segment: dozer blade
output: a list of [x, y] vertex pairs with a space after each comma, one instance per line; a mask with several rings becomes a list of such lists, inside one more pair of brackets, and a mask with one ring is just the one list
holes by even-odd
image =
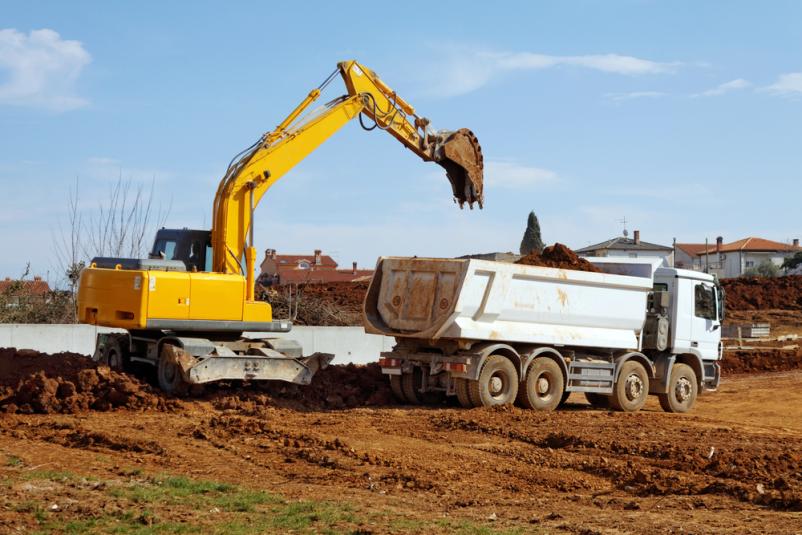
[[434, 152], [434, 161], [444, 168], [451, 183], [455, 200], [462, 207], [466, 202], [472, 209], [474, 202], [478, 203], [479, 207], [483, 208], [483, 158], [480, 144], [471, 130], [462, 128], [456, 131], [439, 133]]

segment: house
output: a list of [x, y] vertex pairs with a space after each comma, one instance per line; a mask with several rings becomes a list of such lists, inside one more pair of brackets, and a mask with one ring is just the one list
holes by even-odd
[[266, 249], [265, 258], [260, 266], [260, 274], [258, 278], [263, 285], [281, 285], [311, 282], [328, 282], [351, 281], [367, 278], [373, 275], [373, 269], [358, 269], [356, 261], [352, 263], [351, 269], [340, 269], [337, 263], [331, 256], [322, 254], [322, 250], [315, 250], [312, 255], [295, 254], [279, 255], [275, 249]]
[[756, 237], [749, 237], [725, 244], [722, 237], [717, 237], [715, 246], [711, 246], [696, 253], [696, 262], [694, 269], [715, 274], [722, 278], [738, 277], [747, 274], [758, 267], [762, 263], [768, 261], [780, 267], [785, 259], [802, 250], [799, 243], [799, 239], [795, 239], [789, 244]]
[[51, 290], [48, 283], [39, 276], [35, 276], [32, 280], [14, 280], [8, 277], [0, 281], [0, 295], [8, 308], [36, 301], [45, 302], [50, 294]]
[[694, 269], [699, 271], [703, 270], [698, 266], [699, 261], [698, 253], [705, 251], [708, 247], [708, 245], [704, 243], [679, 243], [675, 241], [674, 244], [674, 267], [684, 269]]
[[643, 241], [641, 239], [639, 230], [635, 230], [631, 239], [625, 234], [600, 243], [575, 250], [578, 255], [586, 257], [616, 257], [614, 256], [634, 258], [650, 257], [652, 258], [657, 257], [665, 259], [668, 265], [672, 265], [674, 260], [674, 250], [671, 246], [666, 246]]

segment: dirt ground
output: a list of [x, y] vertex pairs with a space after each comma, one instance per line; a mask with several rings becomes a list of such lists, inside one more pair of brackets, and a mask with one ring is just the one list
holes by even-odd
[[203, 531], [224, 533], [274, 532], [421, 533], [802, 533], [802, 370], [775, 374], [727, 376], [717, 392], [704, 395], [691, 415], [669, 415], [652, 400], [641, 413], [627, 414], [591, 409], [575, 394], [561, 412], [541, 413], [514, 408], [491, 409], [425, 408], [386, 406], [331, 410], [278, 407], [266, 397], [245, 398], [224, 391], [200, 401], [161, 403], [158, 410], [89, 411], [76, 414], [0, 414], [0, 445], [3, 489], [0, 528], [1, 533], [112, 531], [131, 533]]

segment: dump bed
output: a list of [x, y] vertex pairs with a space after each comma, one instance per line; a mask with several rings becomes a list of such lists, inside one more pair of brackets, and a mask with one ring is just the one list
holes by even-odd
[[482, 340], [619, 349], [638, 349], [638, 338], [645, 320], [647, 295], [652, 289], [652, 278], [519, 265], [511, 263], [478, 260], [383, 257], [379, 261], [365, 301], [364, 317], [365, 329], [370, 333], [430, 340], [447, 339]]

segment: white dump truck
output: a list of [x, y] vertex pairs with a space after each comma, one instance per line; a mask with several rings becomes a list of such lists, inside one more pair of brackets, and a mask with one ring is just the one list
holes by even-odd
[[718, 388], [722, 353], [720, 325], [724, 314], [723, 290], [711, 275], [663, 266], [661, 259], [590, 258], [602, 273], [560, 269], [481, 260], [384, 257], [380, 258], [365, 301], [364, 318], [366, 332], [396, 337], [394, 350], [380, 354], [383, 373], [388, 375], [393, 392], [401, 401], [416, 404], [454, 395], [464, 407], [487, 406], [517, 402], [520, 406], [541, 410], [555, 410], [573, 392], [582, 392], [591, 404], [626, 411], [639, 411], [650, 394], [657, 395], [664, 411], [687, 412], [700, 392]]

